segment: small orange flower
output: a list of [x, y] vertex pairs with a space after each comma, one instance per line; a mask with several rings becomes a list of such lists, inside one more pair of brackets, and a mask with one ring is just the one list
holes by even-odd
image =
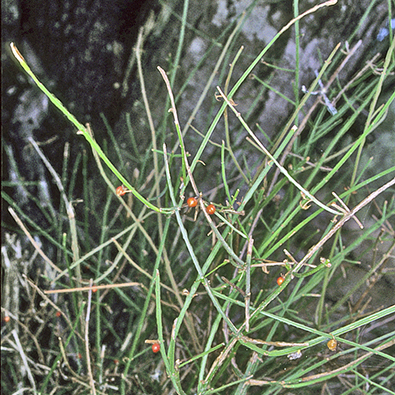
[[160, 344], [158, 343], [154, 343], [152, 346], [152, 350], [154, 353], [158, 353], [160, 350]]
[[285, 279], [283, 279], [285, 278], [281, 276], [277, 278], [277, 283], [280, 287], [282, 285]]
[[327, 346], [330, 351], [336, 351], [337, 347], [337, 343], [336, 339], [332, 338], [334, 339], [332, 339], [327, 342]]
[[215, 213], [216, 209], [214, 205], [212, 204], [211, 204], [206, 207], [206, 211], [209, 215], [213, 215]]
[[189, 199], [188, 197], [187, 204], [188, 206], [192, 208], [197, 206], [198, 202], [196, 198], [194, 197], [190, 197]]
[[126, 186], [125, 188], [122, 184], [120, 187], [119, 185], [116, 189], [116, 192], [117, 196], [121, 196], [125, 195], [125, 194], [127, 191]]

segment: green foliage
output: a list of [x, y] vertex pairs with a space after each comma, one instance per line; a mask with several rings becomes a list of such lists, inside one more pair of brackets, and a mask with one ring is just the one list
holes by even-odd
[[[383, 280], [393, 283], [395, 232], [391, 225], [395, 212], [395, 165], [375, 171], [363, 157], [367, 138], [381, 124], [395, 99], [395, 92], [382, 100], [382, 92], [394, 67], [394, 40], [373, 70], [367, 67], [344, 89], [330, 85], [330, 96], [345, 95], [348, 99], [338, 102], [336, 115], [318, 100], [309, 108], [306, 103], [322, 78], [334, 81], [345, 55], [338, 45], [324, 62], [317, 76], [303, 96], [287, 99], [295, 108], [284, 128], [264, 145], [265, 133], [249, 124], [248, 115], [238, 112], [233, 98], [259, 61], [289, 27], [299, 28], [299, 20], [320, 8], [316, 6], [287, 24], [258, 55], [235, 83], [234, 67], [243, 53], [230, 50], [243, 19], [232, 30], [217, 65], [199, 101], [203, 102], [218, 70], [223, 77], [216, 93], [222, 103], [203, 135], [179, 125], [176, 101], [183, 91], [172, 93], [182, 44], [182, 39], [170, 77], [160, 68], [170, 98], [163, 110], [163, 123], [155, 130], [141, 66], [142, 35], [136, 49], [144, 107], [151, 127], [152, 149], [146, 156], [135, 141], [128, 121], [133, 156], [141, 161], [141, 168], [131, 176], [123, 175], [122, 150], [108, 125], [109, 138], [117, 158], [114, 165], [88, 128], [81, 124], [36, 78], [13, 43], [12, 50], [21, 65], [59, 110], [65, 115], [91, 146], [97, 168], [88, 170], [87, 157], [68, 158], [66, 146], [62, 173], [59, 177], [33, 140], [61, 195], [59, 208], [35, 203], [54, 228], [45, 229], [30, 219], [4, 191], [2, 196], [25, 235], [41, 235], [57, 250], [54, 263], [36, 243], [32, 258], [27, 256], [15, 237], [7, 235], [3, 253], [7, 301], [1, 311], [12, 320], [3, 326], [4, 339], [2, 387], [10, 393], [21, 383], [36, 393], [121, 394], [168, 393], [173, 387], [177, 393], [273, 394], [288, 388], [310, 395], [327, 389], [351, 394], [363, 389], [365, 393], [393, 393], [395, 328], [389, 324], [395, 312], [395, 304], [380, 289]], [[221, 166], [217, 174], [206, 160], [205, 177], [218, 179], [215, 191], [204, 191], [205, 180], [196, 176], [208, 148], [211, 160]], [[76, 213], [72, 199], [76, 174], [83, 173], [83, 210]], [[90, 173], [96, 171], [107, 188], [99, 211]], [[40, 253], [46, 268], [36, 272], [20, 272], [22, 262], [33, 261]], [[361, 133], [356, 138], [345, 138], [363, 112], [367, 115]], [[218, 123], [224, 119], [226, 140], [218, 145], [211, 140]], [[178, 139], [172, 148], [165, 136], [171, 120]], [[23, 311], [12, 293], [12, 284], [19, 287], [25, 306]], [[189, 155], [188, 132], [202, 139]], [[185, 203], [189, 195], [198, 197], [198, 206], [190, 210]], [[228, 120], [235, 115], [240, 128], [231, 132]], [[282, 95], [270, 82], [257, 80], [262, 86]], [[214, 216], [204, 210], [210, 202], [216, 205]], [[152, 354], [151, 343], [160, 342], [160, 353]], [[234, 55], [230, 70], [222, 59]], [[115, 193], [121, 183], [128, 192], [124, 195]], [[186, 25], [186, 7], [182, 21], [181, 37]], [[299, 81], [298, 56], [294, 81]], [[281, 274], [285, 279], [279, 287], [276, 280]], [[314, 151], [318, 144], [323, 148], [319, 156]], [[24, 377], [17, 364], [24, 366]]]

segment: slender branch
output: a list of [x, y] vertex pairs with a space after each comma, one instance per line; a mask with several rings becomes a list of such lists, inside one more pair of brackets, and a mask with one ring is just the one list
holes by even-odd
[[341, 215], [342, 213], [338, 211], [332, 209], [328, 207], [322, 203], [312, 195], [298, 183], [293, 179], [287, 171], [273, 156], [263, 145], [260, 141], [255, 135], [244, 120], [241, 115], [234, 107], [231, 102], [217, 85], [217, 89], [223, 98], [231, 109], [252, 138], [259, 147], [275, 164], [278, 168], [292, 184], [293, 184], [306, 196], [324, 210], [329, 212], [335, 215]]

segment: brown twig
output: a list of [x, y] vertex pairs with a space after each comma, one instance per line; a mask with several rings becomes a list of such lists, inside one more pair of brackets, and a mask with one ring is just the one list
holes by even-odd
[[127, 283], [113, 284], [99, 285], [95, 285], [84, 287], [71, 288], [63, 289], [45, 290], [44, 293], [46, 294], [67, 293], [83, 291], [91, 291], [91, 290], [95, 292], [96, 290], [103, 289], [118, 288], [136, 286], [140, 286], [143, 284], [136, 282], [131, 282]]
[[94, 380], [92, 371], [90, 358], [89, 341], [89, 324], [91, 308], [92, 290], [92, 278], [90, 281], [90, 289], [88, 294], [88, 298], [87, 311], [85, 321], [85, 348], [87, 365], [88, 373], [90, 384], [90, 388], [93, 395], [96, 395], [96, 392]]
[[28, 238], [36, 250], [44, 260], [47, 263], [55, 270], [58, 272], [62, 272], [62, 270], [57, 267], [48, 257], [41, 249], [28, 230], [24, 225], [12, 207], [9, 207], [8, 209], [10, 213], [16, 222]]
[[368, 204], [379, 195], [387, 189], [395, 184], [395, 178], [394, 178], [372, 193], [364, 199], [356, 206], [343, 216], [340, 220], [315, 246], [314, 245], [294, 269], [297, 272], [315, 253], [315, 252], [319, 250], [346, 222], [355, 216], [355, 214]]

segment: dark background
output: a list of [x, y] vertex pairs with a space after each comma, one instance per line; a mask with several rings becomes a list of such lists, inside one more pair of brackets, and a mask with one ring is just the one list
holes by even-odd
[[[143, 65], [147, 90], [155, 124], [162, 122], [167, 92], [156, 67], [160, 66], [170, 71], [179, 39], [183, 2], [177, 0], [164, 2], [150, 1], [114, 0], [96, 1], [68, 0], [59, 2], [45, 1], [2, 1], [2, 179], [17, 182], [21, 179], [32, 181], [42, 181], [48, 188], [28, 187], [30, 191], [42, 201], [49, 199], [56, 203], [60, 195], [53, 185], [51, 177], [27, 140], [31, 136], [40, 144], [45, 154], [59, 174], [61, 170], [64, 145], [70, 143], [72, 157], [81, 151], [91, 159], [89, 146], [74, 129], [29, 80], [10, 54], [9, 43], [14, 42], [39, 78], [83, 124], [90, 121], [99, 144], [108, 138], [102, 115], [106, 118], [126, 155], [131, 148], [123, 141], [126, 134], [125, 112], [130, 112], [136, 140], [142, 153], [149, 148], [150, 138], [135, 65], [131, 69], [130, 75], [126, 76], [127, 65], [133, 53], [139, 29], [151, 18], [154, 22], [144, 42]], [[314, 77], [314, 71], [339, 42], [344, 42], [361, 25], [353, 41], [362, 40], [361, 48], [350, 61], [339, 76], [343, 84], [369, 59], [379, 51], [385, 52], [386, 41], [380, 43], [376, 38], [388, 15], [386, 1], [377, 2], [366, 20], [361, 19], [370, 2], [345, 0], [332, 7], [327, 7], [304, 19], [300, 26], [301, 50], [301, 64], [300, 83], [308, 85]], [[253, 1], [226, 2], [204, 0], [190, 2], [183, 49], [174, 89], [175, 94], [185, 81], [190, 71], [202, 57], [212, 40], [224, 35], [222, 42], [229, 36], [234, 19]], [[279, 2], [261, 2], [245, 24], [232, 50], [231, 57], [237, 50], [237, 45], [245, 45], [244, 55], [238, 62], [237, 77], [247, 67], [250, 61], [293, 16], [292, 0]], [[258, 106], [247, 120], [249, 124], [260, 123], [269, 136], [281, 129], [293, 108], [277, 96], [264, 93]], [[191, 80], [177, 104], [181, 126], [185, 124], [218, 57], [220, 50], [215, 48]], [[269, 53], [267, 60], [282, 67], [294, 67], [293, 51], [294, 33], [289, 30]], [[45, 226], [50, 226], [26, 196], [22, 188], [4, 188], [33, 220]], [[289, 97], [293, 97], [293, 74], [279, 72], [272, 75], [272, 85]], [[242, 113], [246, 113], [259, 88], [255, 81], [249, 80], [241, 87], [239, 97], [244, 97], [238, 108]], [[192, 122], [203, 133], [213, 96], [212, 92]], [[202, 180], [202, 188], [207, 190], [214, 187], [215, 179], [197, 174]], [[195, 135], [187, 134], [186, 142], [191, 153], [199, 142]], [[272, 71], [260, 65], [255, 72], [262, 80], [271, 75]], [[130, 175], [140, 164], [129, 160], [125, 173]], [[81, 175], [78, 174], [74, 198], [80, 198]], [[223, 130], [220, 124], [214, 138], [219, 143], [223, 137]], [[358, 136], [366, 118], [362, 116], [354, 131]], [[216, 158], [211, 161], [211, 171], [215, 173], [220, 167]], [[310, 2], [301, 1], [300, 13], [311, 7]], [[14, 226], [13, 220], [2, 210], [5, 223]], [[102, 183], [98, 182], [96, 197], [102, 196]], [[206, 161], [212, 159], [208, 147]], [[127, 86], [126, 93], [121, 86], [125, 81]], [[110, 160], [114, 160], [109, 145]], [[93, 171], [90, 178], [99, 177]]]

